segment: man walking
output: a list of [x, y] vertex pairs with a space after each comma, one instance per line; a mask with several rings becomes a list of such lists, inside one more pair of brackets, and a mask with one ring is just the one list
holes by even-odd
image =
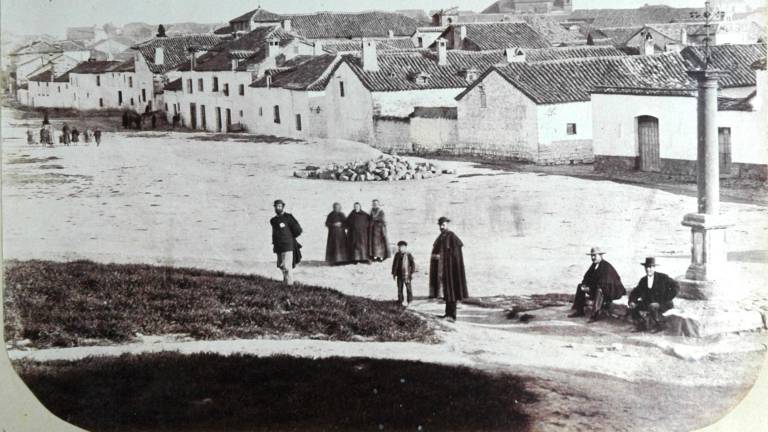
[[462, 249], [463, 243], [456, 234], [449, 229], [450, 218], [440, 217], [438, 221], [440, 233], [433, 245], [429, 276], [430, 282], [429, 298], [436, 298], [442, 293], [446, 306], [444, 318], [451, 320], [457, 320], [457, 302], [469, 297], [468, 293]]
[[648, 257], [642, 264], [647, 275], [640, 279], [636, 288], [630, 293], [628, 305], [638, 331], [649, 330], [654, 333], [663, 330], [663, 314], [674, 307], [673, 300], [679, 292], [679, 283], [674, 279], [663, 273], [654, 272], [657, 265], [654, 257]]
[[573, 312], [568, 317], [577, 317], [585, 315], [584, 309], [586, 305], [587, 299], [592, 300], [594, 305], [593, 312], [587, 322], [593, 322], [599, 320], [602, 309], [609, 307], [612, 301], [621, 298], [626, 292], [619, 275], [611, 264], [603, 259], [604, 252], [598, 247], [593, 247], [587, 255], [591, 257], [592, 263], [584, 275], [582, 281], [577, 287], [575, 298], [572, 307]]
[[279, 199], [274, 202], [274, 208], [276, 215], [270, 221], [272, 228], [273, 251], [277, 256], [277, 267], [282, 270], [284, 283], [289, 286], [293, 285], [292, 270], [301, 260], [300, 245], [295, 239], [302, 234], [302, 229], [297, 220], [290, 214], [285, 212], [285, 203]]

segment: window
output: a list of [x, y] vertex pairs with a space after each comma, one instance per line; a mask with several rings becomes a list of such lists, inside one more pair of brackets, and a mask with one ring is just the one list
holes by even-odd
[[244, 84], [240, 84], [238, 90], [240, 96], [244, 96], [245, 92], [245, 88]]
[[134, 103], [134, 98], [130, 98], [130, 105], [132, 105], [133, 107]]
[[345, 97], [345, 93], [344, 82], [342, 81], [339, 82], [340, 97]]
[[576, 124], [574, 123], [568, 123], [567, 126], [567, 135], [575, 135], [577, 132]]
[[98, 74], [96, 77], [96, 85], [98, 86], [102, 85], [101, 84], [100, 76]]
[[242, 117], [244, 116], [243, 110], [240, 110], [239, 112], [239, 116]]
[[204, 82], [202, 78], [199, 78], [198, 81], [198, 91], [203, 92], [204, 90]]
[[274, 123], [279, 124], [281, 123], [280, 119], [280, 115], [279, 106], [277, 105], [275, 105], [273, 109], [274, 113]]
[[302, 129], [301, 116], [300, 114], [296, 114], [296, 129], [297, 131], [301, 131]]
[[224, 96], [229, 96], [229, 85], [228, 83], [224, 83], [223, 86], [223, 92]]
[[99, 106], [102, 107], [104, 106], [103, 99], [104, 98], [99, 98]]
[[142, 89], [141, 91], [142, 101], [145, 102], [146, 102], [146, 89]]
[[132, 88], [133, 86], [133, 77], [130, 77], [129, 75], [128, 80], [129, 88]]
[[166, 103], [164, 103], [164, 111], [166, 111], [167, 113], [168, 109], [168, 104]]
[[193, 83], [192, 79], [188, 79], [187, 82], [188, 93], [193, 93]]
[[480, 107], [483, 108], [487, 108], [487, 98], [484, 86], [480, 84], [479, 88], [480, 102]]
[[216, 92], [219, 91], [219, 86], [218, 77], [213, 77], [212, 84], [212, 92]]
[[58, 93], [61, 93], [61, 87], [59, 86], [57, 86]]
[[259, 107], [259, 115], [260, 117], [263, 116], [263, 108], [261, 107]]
[[118, 91], [118, 105], [122, 105], [123, 101], [123, 96], [122, 91]]

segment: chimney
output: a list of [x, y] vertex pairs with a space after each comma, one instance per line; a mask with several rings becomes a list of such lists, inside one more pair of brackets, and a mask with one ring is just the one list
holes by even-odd
[[437, 39], [437, 43], [438, 65], [441, 66], [448, 66], [447, 51], [447, 40], [441, 37]]
[[268, 46], [267, 57], [271, 59], [272, 59], [276, 58], [279, 52], [280, 48], [280, 43], [278, 38], [274, 37], [270, 37], [267, 41]]
[[316, 56], [321, 55], [325, 52], [323, 52], [322, 42], [318, 41], [315, 41], [313, 45], [313, 54]]
[[163, 65], [164, 63], [164, 48], [162, 47], [157, 47], [155, 48], [154, 63], [157, 65]]
[[376, 42], [372, 40], [363, 39], [363, 48], [362, 52], [363, 62], [363, 70], [366, 71], [373, 71], [371, 72], [379, 71], [379, 68], [377, 55]]
[[523, 63], [526, 61], [526, 57], [525, 53], [522, 49], [518, 48], [505, 48], [505, 56], [508, 63]]
[[646, 32], [641, 43], [640, 50], [640, 55], [654, 55], [655, 47], [653, 36], [648, 32]]
[[286, 32], [290, 32], [292, 28], [292, 23], [290, 19], [286, 19], [282, 21], [282, 27]]
[[465, 25], [461, 25], [458, 30], [458, 38], [454, 36], [454, 44], [453, 49], [462, 49], [464, 40], [466, 39], [467, 35], [467, 29]]
[[389, 39], [393, 39], [394, 37], [394, 30], [388, 30], [388, 37]]
[[231, 69], [232, 71], [236, 71], [239, 65], [239, 62], [237, 58], [232, 58], [231, 61]]
[[688, 36], [687, 29], [685, 26], [681, 29], [680, 34], [680, 44], [684, 46], [687, 45], [688, 45]]

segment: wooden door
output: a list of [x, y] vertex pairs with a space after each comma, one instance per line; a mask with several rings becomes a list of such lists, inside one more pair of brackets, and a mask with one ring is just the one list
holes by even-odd
[[221, 133], [222, 129], [222, 115], [220, 106], [215, 108], [216, 116], [216, 131]]
[[197, 115], [196, 104], [194, 103], [190, 103], [190, 110], [191, 128], [193, 129], [197, 129]]
[[658, 119], [651, 116], [639, 116], [637, 122], [638, 138], [640, 161], [640, 171], [656, 172], [660, 171], [659, 133], [658, 124]]
[[732, 167], [731, 150], [731, 128], [726, 127], [718, 128], [719, 150], [719, 166], [721, 175], [730, 175]]
[[200, 106], [201, 125], [201, 129], [203, 130], [207, 130], [206, 110], [204, 104]]
[[229, 109], [226, 109], [226, 132], [229, 132], [231, 129], [232, 124], [231, 115], [231, 109], [227, 108]]

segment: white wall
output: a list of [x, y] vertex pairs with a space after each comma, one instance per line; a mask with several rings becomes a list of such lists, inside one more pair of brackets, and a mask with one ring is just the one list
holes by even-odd
[[45, 82], [29, 81], [28, 104], [34, 107], [63, 108], [69, 108], [74, 107], [76, 102], [73, 96], [74, 90], [72, 86], [68, 83], [52, 82]]
[[[333, 75], [326, 88], [326, 106], [328, 129], [328, 137], [368, 143], [372, 142], [373, 126], [373, 98], [371, 92], [366, 89], [351, 69], [343, 62]], [[345, 96], [341, 98], [340, 87], [340, 82], [344, 82], [344, 90]]]
[[765, 112], [722, 111], [718, 113], [718, 127], [727, 127], [731, 128], [731, 142], [732, 162], [738, 163], [755, 164], [768, 164], [768, 131], [766, 127], [765, 116]]
[[463, 88], [452, 88], [450, 89], [432, 89], [405, 91], [383, 92], [375, 92], [372, 94], [373, 100], [373, 108], [375, 113], [381, 116], [408, 117], [413, 111], [415, 106], [438, 107], [455, 107], [457, 104], [455, 97], [465, 89]]

